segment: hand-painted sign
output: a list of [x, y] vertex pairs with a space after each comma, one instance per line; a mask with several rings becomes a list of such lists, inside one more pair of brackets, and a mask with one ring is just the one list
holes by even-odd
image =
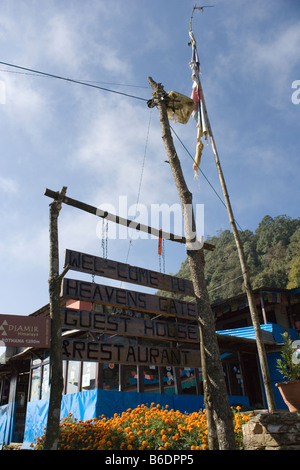
[[50, 348], [50, 318], [30, 316], [12, 315], [0, 315], [0, 339], [6, 346], [21, 347], [27, 347]]
[[62, 290], [62, 295], [69, 298], [83, 300], [87, 300], [91, 302], [134, 310], [144, 312], [148, 312], [193, 320], [197, 319], [197, 308], [195, 303], [185, 301], [176, 299], [127, 290], [115, 287], [97, 284], [96, 283], [64, 278]]
[[153, 346], [132, 345], [128, 344], [103, 342], [97, 342], [71, 338], [62, 340], [62, 355], [65, 360], [87, 361], [104, 363], [125, 364], [133, 364], [163, 366], [188, 367], [201, 367], [200, 350], [194, 349], [165, 348]]
[[123, 281], [124, 282], [137, 284], [152, 288], [173, 292], [185, 295], [194, 296], [193, 283], [189, 280], [176, 277], [139, 267], [134, 266], [95, 256], [67, 249], [65, 253], [65, 259], [64, 266], [68, 266], [73, 270]]
[[153, 320], [150, 318], [138, 318], [117, 316], [95, 311], [79, 310], [68, 308], [63, 308], [61, 314], [63, 328], [83, 330], [94, 332], [100, 334], [105, 333], [111, 335], [121, 336], [140, 337], [150, 339], [195, 343], [199, 343], [199, 330], [196, 324], [187, 323], [189, 324], [178, 323], [174, 321], [167, 321]]

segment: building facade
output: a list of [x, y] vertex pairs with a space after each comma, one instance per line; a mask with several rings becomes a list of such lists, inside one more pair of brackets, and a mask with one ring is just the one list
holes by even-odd
[[[86, 329], [63, 328], [62, 340], [68, 342], [76, 340], [77, 347], [84, 341], [100, 342], [106, 345], [105, 354], [115, 345], [133, 355], [139, 351], [140, 356], [129, 363], [116, 362], [102, 357], [100, 361], [78, 360], [64, 356], [63, 365], [64, 388], [62, 406], [62, 418], [70, 412], [79, 419], [89, 419], [103, 414], [110, 416], [143, 403], [157, 402], [184, 411], [194, 411], [203, 407], [203, 388], [201, 363], [196, 366], [167, 364], [159, 363], [153, 351], [165, 351], [165, 355], [173, 351], [177, 361], [176, 351], [183, 348], [187, 355], [200, 354], [196, 336], [196, 322], [180, 318], [181, 331], [176, 318], [168, 317], [169, 326], [166, 334], [166, 322], [155, 323], [157, 330], [154, 337], [140, 334], [128, 336], [90, 330], [90, 323], [86, 323]], [[46, 421], [50, 388], [49, 379], [50, 375], [49, 350], [34, 348], [7, 351], [10, 357], [0, 368], [0, 443], [23, 442], [24, 448], [28, 448], [33, 439], [42, 434]], [[255, 338], [245, 294], [211, 306], [215, 314], [217, 335], [229, 400], [232, 405], [241, 405], [247, 408], [265, 408], [266, 404], [256, 348]], [[254, 292], [256, 298], [277, 408], [286, 408], [274, 384], [281, 380], [276, 370], [276, 360], [279, 356], [283, 332], [287, 330], [294, 339], [298, 338], [300, 322], [300, 289], [282, 290], [264, 288]], [[76, 300], [62, 298], [62, 307], [98, 314], [99, 326], [106, 318], [121, 319], [128, 327], [133, 321], [136, 329], [139, 321], [159, 321], [145, 312], [124, 308], [120, 310], [110, 306]], [[31, 315], [41, 317], [50, 315], [48, 305]], [[170, 338], [176, 324], [183, 342]], [[153, 352], [151, 357], [146, 354], [148, 350]], [[114, 321], [110, 326], [116, 329]]]

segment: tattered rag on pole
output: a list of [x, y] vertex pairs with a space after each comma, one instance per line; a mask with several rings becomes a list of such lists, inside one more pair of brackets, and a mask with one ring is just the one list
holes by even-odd
[[201, 157], [203, 148], [203, 144], [200, 138], [204, 136], [206, 138], [209, 134], [209, 127], [208, 123], [206, 110], [200, 79], [200, 63], [198, 55], [196, 46], [196, 42], [192, 31], [189, 32], [190, 36], [192, 48], [192, 58], [190, 64], [192, 72], [192, 78], [193, 82], [192, 93], [191, 97], [195, 103], [195, 107], [192, 113], [192, 115], [196, 122], [198, 130], [197, 135], [197, 142], [196, 153], [193, 166], [195, 173], [195, 177], [199, 176], [198, 175], [198, 169], [200, 165]]

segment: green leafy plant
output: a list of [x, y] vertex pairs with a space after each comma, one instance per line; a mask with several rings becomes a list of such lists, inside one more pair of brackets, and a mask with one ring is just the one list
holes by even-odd
[[290, 381], [300, 380], [300, 365], [299, 361], [294, 360], [296, 359], [295, 351], [295, 347], [293, 347], [293, 342], [290, 338], [287, 332], [282, 334], [284, 342], [282, 349], [281, 358], [277, 360], [276, 369], [282, 374], [283, 378], [287, 378]]

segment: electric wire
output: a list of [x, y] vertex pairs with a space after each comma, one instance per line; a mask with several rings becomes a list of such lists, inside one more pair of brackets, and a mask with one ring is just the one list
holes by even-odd
[[[199, 165], [197, 167], [200, 172], [207, 182], [213, 191], [221, 202], [223, 206], [227, 209], [226, 205], [225, 203], [212, 184], [206, 176], [202, 170]], [[194, 158], [185, 145], [173, 128], [170, 125], [170, 127], [172, 131], [183, 147], [194, 163]], [[242, 229], [239, 223], [235, 220], [236, 223], [242, 232]]]
[[[148, 89], [148, 87], [146, 86], [140, 85], [126, 84], [120, 83], [108, 82], [93, 80], [73, 79], [71, 80], [75, 80], [79, 82], [94, 83], [110, 85], [117, 86], [132, 88], [139, 88]], [[17, 71], [4, 69], [0, 69], [0, 72], [10, 73], [17, 74], [32, 76], [40, 76], [40, 74], [38, 73], [34, 73]]]
[[[216, 290], [220, 289], [225, 286], [243, 277], [243, 274], [240, 275], [216, 287], [212, 289], [208, 290], [208, 293], [210, 293]], [[192, 304], [196, 303], [196, 298], [194, 298], [191, 300], [185, 301], [190, 304]]]
[[78, 84], [89, 87], [121, 95], [147, 102], [149, 100], [144, 98], [130, 94], [110, 89], [97, 85], [90, 83], [61, 76], [28, 68], [17, 65], [7, 63], [0, 61], [0, 64], [10, 67], [16, 68], [28, 72], [35, 74], [49, 77], [54, 78], [65, 81]]
[[[148, 102], [148, 99], [140, 97], [135, 95], [129, 94], [115, 90], [110, 89], [93, 84], [98, 82], [92, 82], [77, 80], [45, 72], [40, 71], [26, 67], [21, 66], [0, 61], [0, 64], [20, 70], [24, 71], [29, 74], [43, 76], [57, 79], [73, 83], [78, 84], [100, 90], [105, 91], [143, 101]], [[218, 198], [225, 207], [226, 209], [226, 205], [212, 184], [208, 179], [200, 167], [198, 167], [202, 175]], [[194, 158], [173, 128], [170, 126], [172, 131], [188, 154], [194, 162]], [[114, 84], [116, 86], [130, 86], [132, 85]], [[236, 220], [236, 222], [241, 231], [242, 229]], [[24, 73], [23, 71], [18, 73]]]

